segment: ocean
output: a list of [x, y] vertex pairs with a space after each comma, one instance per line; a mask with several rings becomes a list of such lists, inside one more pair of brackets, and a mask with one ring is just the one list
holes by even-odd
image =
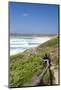
[[26, 50], [30, 48], [32, 48], [36, 47], [45, 42], [49, 40], [51, 37], [46, 36], [42, 37], [44, 36], [16, 36], [12, 35], [14, 36], [10, 36], [10, 56], [13, 55], [24, 52]]

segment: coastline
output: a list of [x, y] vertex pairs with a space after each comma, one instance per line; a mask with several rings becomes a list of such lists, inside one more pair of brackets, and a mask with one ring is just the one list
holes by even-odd
[[[25, 42], [22, 43], [23, 45], [21, 45], [21, 39], [13, 39], [10, 41], [13, 42], [13, 45], [12, 45], [13, 47], [21, 47], [25, 49], [20, 50], [20, 49], [15, 49], [15, 50], [12, 50], [10, 51], [10, 56], [15, 55], [24, 52], [25, 50], [37, 47], [40, 45], [48, 41], [48, 40], [52, 39], [54, 36], [52, 37], [51, 35], [50, 37], [47, 36], [46, 37], [35, 37], [33, 39], [32, 42], [34, 44], [34, 46], [31, 46], [29, 45], [29, 42], [26, 42], [26, 39], [23, 39]], [[19, 45], [18, 46], [17, 45], [15, 45], [17, 42], [19, 42]], [[38, 43], [38, 45], [35, 45], [35, 42]], [[17, 41], [16, 43], [14, 41]], [[30, 44], [32, 43], [30, 42]], [[25, 44], [24, 44], [25, 43]]]

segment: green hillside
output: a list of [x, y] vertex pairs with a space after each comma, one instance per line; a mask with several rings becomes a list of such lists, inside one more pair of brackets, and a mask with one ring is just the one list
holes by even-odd
[[[56, 37], [52, 39], [41, 45], [36, 48], [31, 49], [27, 50], [24, 52], [23, 53], [11, 56], [10, 57], [10, 65], [9, 70], [10, 68], [9, 77], [10, 75], [9, 80], [9, 86], [12, 87], [18, 87], [22, 86], [26, 83], [29, 83], [29, 85], [32, 81], [32, 77], [35, 75], [37, 75], [42, 72], [45, 67], [44, 66], [43, 58], [46, 52], [48, 56], [49, 55], [52, 61], [52, 65], [54, 65], [56, 69], [56, 66], [58, 66], [58, 37]], [[48, 71], [44, 77], [44, 80], [48, 82], [45, 83], [48, 83], [49, 79], [49, 73]]]

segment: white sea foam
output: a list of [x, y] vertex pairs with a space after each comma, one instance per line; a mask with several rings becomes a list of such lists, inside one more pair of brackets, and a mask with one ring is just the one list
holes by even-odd
[[13, 36], [10, 40], [10, 55], [18, 54], [19, 53], [23, 52], [27, 49], [31, 48], [36, 47], [41, 44], [51, 39], [51, 37], [39, 37], [27, 38], [29, 37], [22, 39], [24, 38], [16, 37], [18, 38], [14, 37], [13, 39]]

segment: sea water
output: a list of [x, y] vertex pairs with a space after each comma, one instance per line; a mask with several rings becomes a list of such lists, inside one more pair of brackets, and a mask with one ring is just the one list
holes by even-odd
[[28, 49], [31, 48], [37, 47], [39, 45], [49, 40], [51, 38], [49, 37], [45, 37], [31, 36], [10, 36], [10, 55], [13, 55], [23, 52]]

